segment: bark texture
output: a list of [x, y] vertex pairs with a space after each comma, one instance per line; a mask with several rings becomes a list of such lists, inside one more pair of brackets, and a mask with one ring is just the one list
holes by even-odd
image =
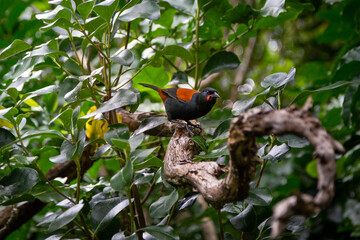
[[[213, 162], [192, 162], [191, 159], [200, 151], [185, 130], [178, 129], [170, 140], [164, 160], [164, 172], [166, 180], [175, 185], [192, 185], [203, 195], [206, 200], [216, 208], [220, 208], [226, 203], [245, 199], [248, 194], [250, 181], [254, 178], [256, 165], [260, 162], [257, 152], [256, 138], [272, 134], [276, 135], [293, 134], [307, 138], [313, 146], [317, 160], [318, 178], [318, 191], [315, 197], [301, 193], [296, 196], [292, 196], [278, 203], [274, 208], [272, 227], [272, 237], [276, 237], [284, 230], [286, 221], [291, 216], [299, 214], [307, 216], [318, 213], [330, 203], [334, 195], [334, 182], [336, 174], [335, 155], [344, 151], [342, 145], [333, 139], [322, 126], [319, 120], [310, 113], [312, 102], [310, 98], [302, 109], [293, 106], [280, 110], [269, 110], [253, 109], [239, 116], [232, 121], [229, 132], [228, 147], [230, 155], [229, 168]], [[224, 172], [228, 172], [225, 177], [219, 178]]]

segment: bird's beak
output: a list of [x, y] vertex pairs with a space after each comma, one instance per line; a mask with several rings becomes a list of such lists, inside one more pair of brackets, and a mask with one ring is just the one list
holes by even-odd
[[220, 95], [216, 92], [214, 92], [211, 96], [216, 98], [220, 98]]

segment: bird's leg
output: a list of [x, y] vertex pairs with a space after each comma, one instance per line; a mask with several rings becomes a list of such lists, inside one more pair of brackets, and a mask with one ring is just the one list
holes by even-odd
[[196, 128], [201, 128], [200, 124], [194, 124], [189, 120], [185, 121], [187, 122], [187, 124]]
[[170, 122], [176, 123], [182, 126], [185, 126], [188, 133], [192, 136], [194, 135], [194, 134], [189, 127], [188, 124], [186, 124], [182, 122], [174, 120], [170, 120]]

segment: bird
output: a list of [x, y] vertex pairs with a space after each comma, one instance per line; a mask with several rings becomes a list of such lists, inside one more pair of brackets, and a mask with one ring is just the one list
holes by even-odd
[[[150, 88], [158, 92], [164, 104], [167, 115], [169, 121], [175, 123], [185, 126], [188, 132], [193, 133], [188, 126], [200, 127], [190, 122], [190, 120], [196, 119], [205, 115], [210, 111], [216, 102], [217, 98], [221, 98], [220, 97], [216, 90], [212, 88], [206, 88], [200, 92], [192, 89], [182, 88], [167, 88], [163, 89], [156, 86], [144, 83], [138, 83], [145, 87]], [[186, 124], [177, 120], [183, 120], [188, 124]]]

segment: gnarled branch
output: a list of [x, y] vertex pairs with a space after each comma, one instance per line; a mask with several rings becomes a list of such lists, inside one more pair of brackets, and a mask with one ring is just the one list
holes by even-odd
[[220, 175], [228, 170], [215, 162], [191, 162], [192, 157], [199, 152], [196, 145], [184, 131], [176, 131], [169, 143], [164, 162], [164, 171], [166, 180], [177, 185], [190, 184], [199, 190], [207, 201], [217, 208], [228, 202], [243, 200], [247, 197], [249, 189], [249, 183], [254, 177], [256, 165], [260, 162], [257, 156], [256, 138], [267, 135], [273, 134], [277, 135], [292, 134], [307, 138], [314, 147], [317, 158], [318, 176], [318, 192], [315, 197], [303, 194], [287, 198], [276, 205], [274, 209], [272, 228], [272, 237], [276, 237], [284, 230], [285, 222], [292, 215], [299, 214], [308, 216], [318, 212], [330, 203], [334, 194], [334, 181], [336, 173], [335, 154], [343, 151], [343, 147], [328, 134], [321, 124], [319, 120], [310, 113], [311, 103], [307, 102], [302, 109], [293, 106], [280, 110], [270, 110], [252, 109], [236, 118], [232, 121], [229, 132], [228, 146], [230, 155], [228, 174], [223, 178], [219, 179]]

